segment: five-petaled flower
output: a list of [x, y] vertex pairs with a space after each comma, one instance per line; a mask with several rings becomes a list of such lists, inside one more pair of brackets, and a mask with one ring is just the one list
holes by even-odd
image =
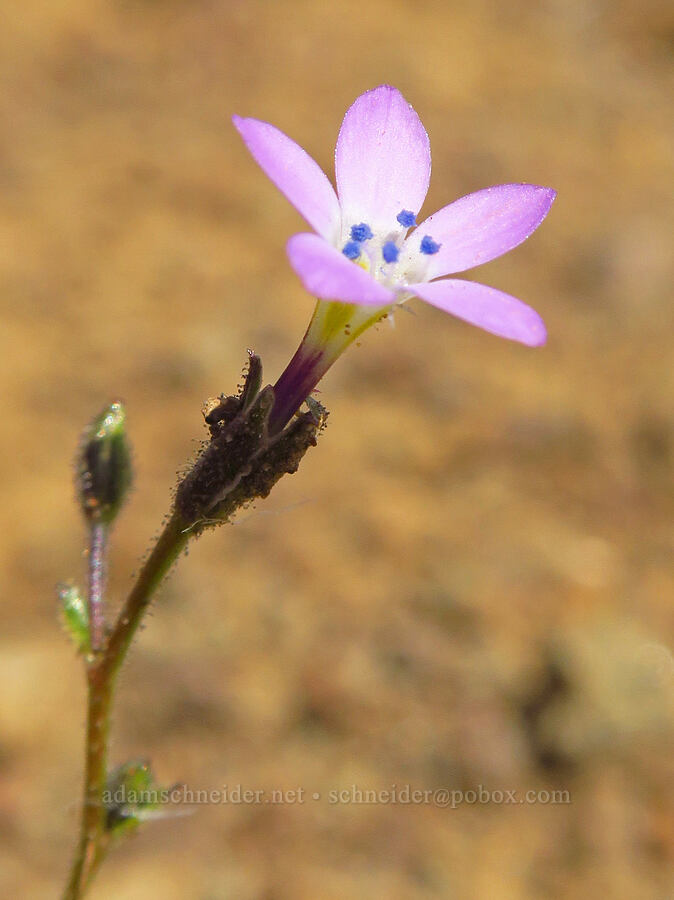
[[497, 335], [535, 346], [545, 343], [546, 329], [537, 313], [518, 299], [483, 284], [443, 276], [462, 272], [500, 256], [524, 241], [541, 224], [555, 197], [555, 190], [529, 184], [504, 184], [478, 191], [459, 199], [417, 224], [417, 216], [427, 194], [431, 167], [429, 138], [417, 114], [396, 88], [385, 85], [362, 94], [347, 111], [338, 136], [335, 155], [337, 193], [317, 163], [301, 147], [272, 125], [252, 118], [233, 117], [235, 125], [257, 163], [316, 231], [292, 236], [286, 245], [290, 263], [309, 292], [320, 298], [304, 341], [276, 386], [277, 402], [274, 415], [278, 423], [290, 416], [341, 352], [366, 328], [386, 315], [399, 303], [414, 296]]

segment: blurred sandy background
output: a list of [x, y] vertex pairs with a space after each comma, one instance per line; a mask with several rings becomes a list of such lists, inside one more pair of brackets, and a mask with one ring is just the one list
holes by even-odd
[[[302, 805], [215, 805], [150, 825], [106, 863], [92, 897], [125, 900], [263, 900], [672, 898], [673, 656], [674, 391], [671, 238], [671, 60], [674, 20], [666, 2], [426, 2], [181, 2], [177, 0], [28, 0], [4, 4], [0, 17], [0, 265], [3, 478], [0, 654], [0, 897], [57, 897], [72, 852], [81, 774], [84, 679], [55, 618], [54, 583], [83, 575], [82, 528], [72, 500], [72, 458], [80, 429], [109, 398], [125, 399], [135, 451], [137, 485], [114, 540], [110, 595], [118, 603], [165, 512], [176, 472], [203, 436], [201, 401], [237, 386], [248, 346], [262, 355], [269, 380], [275, 380], [300, 338], [313, 306], [286, 263], [283, 243], [304, 224], [251, 161], [229, 121], [233, 112], [271, 120], [303, 144], [329, 172], [341, 115], [359, 92], [386, 81], [397, 85], [415, 106], [431, 135], [434, 169], [426, 213], [480, 186], [519, 179], [554, 186], [560, 193], [548, 221], [528, 243], [474, 275], [534, 304], [549, 325], [549, 346], [537, 352], [501, 341], [420, 304], [349, 351], [322, 386], [332, 420], [318, 447], [268, 501], [193, 547], [163, 591], [125, 669], [115, 719], [113, 761], [149, 755], [161, 780], [198, 788], [303, 789], [323, 795]], [[327, 791], [395, 785], [420, 789], [569, 791], [570, 804], [330, 805]]]

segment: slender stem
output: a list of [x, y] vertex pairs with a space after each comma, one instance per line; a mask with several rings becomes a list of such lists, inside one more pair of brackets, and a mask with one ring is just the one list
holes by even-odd
[[[79, 842], [63, 900], [80, 900], [91, 882], [109, 847], [110, 837], [105, 828], [105, 814], [104, 793], [107, 781], [107, 761], [111, 711], [116, 677], [138, 627], [154, 593], [189, 540], [192, 532], [175, 512], [164, 529], [138, 576], [137, 580], [118, 618], [105, 648], [90, 658], [87, 669], [88, 691], [88, 707], [85, 749], [85, 782]], [[100, 590], [91, 590], [93, 575], [90, 584], [90, 611], [92, 595], [97, 597], [98, 605], [102, 607], [102, 580], [96, 582]], [[95, 542], [92, 535], [92, 555]]]
[[85, 781], [80, 836], [76, 856], [63, 900], [77, 900], [84, 895], [84, 890], [94, 869], [100, 862], [107, 846], [104, 824], [105, 810], [103, 798], [107, 777], [107, 754], [113, 686], [113, 681], [100, 678], [99, 669], [95, 664], [88, 669], [88, 703], [85, 748]]
[[[85, 752], [85, 782], [79, 841], [63, 900], [81, 900], [110, 847], [111, 835], [106, 826], [106, 805], [104, 801], [108, 775], [107, 761], [111, 711], [117, 675], [152, 597], [193, 534], [191, 523], [174, 511], [144, 564], [106, 642], [103, 603], [107, 528], [97, 522], [91, 526], [88, 597], [91, 653], [87, 661], [88, 707]], [[357, 307], [339, 303], [327, 304], [319, 302], [302, 344], [276, 385], [277, 399], [268, 424], [272, 436], [280, 432], [339, 354], [366, 328], [387, 312], [385, 308], [357, 317]], [[340, 335], [329, 347], [325, 343], [333, 335]]]
[[166, 525], [139, 574], [136, 582], [117, 620], [106, 647], [100, 666], [106, 678], [114, 678], [125, 657], [131, 642], [154, 593], [188, 542], [193, 533], [177, 513], [174, 513]]
[[101, 650], [105, 634], [105, 625], [103, 605], [103, 597], [105, 585], [108, 528], [105, 523], [93, 521], [90, 528], [90, 540], [88, 566], [89, 587], [88, 592], [88, 602], [90, 641], [92, 652], [97, 653]]

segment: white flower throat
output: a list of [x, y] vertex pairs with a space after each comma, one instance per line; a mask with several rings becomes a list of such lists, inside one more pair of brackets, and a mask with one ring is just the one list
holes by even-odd
[[396, 218], [397, 225], [388, 232], [375, 233], [367, 223], [363, 222], [349, 226], [342, 238], [343, 242], [342, 253], [386, 286], [395, 289], [410, 284], [424, 281], [427, 264], [426, 257], [436, 254], [441, 247], [429, 234], [422, 237], [417, 253], [412, 249], [406, 239], [408, 229], [417, 225], [415, 214], [408, 210], [402, 210]]

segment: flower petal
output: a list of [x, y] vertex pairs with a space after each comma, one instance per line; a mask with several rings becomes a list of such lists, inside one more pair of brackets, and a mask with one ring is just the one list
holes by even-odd
[[233, 116], [233, 122], [255, 160], [279, 189], [313, 228], [327, 240], [337, 240], [341, 219], [341, 213], [336, 194], [328, 178], [315, 161], [297, 144], [282, 132], [270, 124], [256, 119]]
[[509, 251], [526, 239], [541, 223], [547, 214], [556, 195], [555, 190], [530, 184], [506, 184], [484, 189], [468, 195], [443, 208], [421, 223], [407, 242], [415, 252], [421, 239], [428, 234], [441, 246], [438, 252], [430, 257], [426, 274], [428, 279], [469, 269], [493, 259]]
[[477, 283], [455, 279], [447, 279], [429, 283], [410, 285], [407, 289], [426, 302], [496, 335], [520, 342], [532, 346], [540, 346], [546, 342], [546, 328], [540, 316], [531, 308], [516, 298], [496, 289]]
[[395, 294], [378, 282], [356, 263], [350, 261], [338, 250], [316, 235], [304, 233], [293, 236], [287, 243], [287, 252], [291, 265], [302, 281], [308, 292], [322, 299], [366, 305], [383, 306], [395, 303]]
[[416, 112], [395, 88], [384, 85], [360, 95], [346, 113], [340, 131], [336, 148], [336, 182], [341, 205], [348, 223], [366, 222], [374, 227], [389, 231], [397, 229], [396, 216], [403, 210], [418, 213], [427, 193], [431, 166], [429, 138]]

